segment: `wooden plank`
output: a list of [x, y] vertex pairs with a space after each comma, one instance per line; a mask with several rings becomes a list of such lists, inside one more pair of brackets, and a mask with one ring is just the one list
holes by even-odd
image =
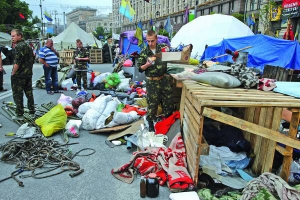
[[[255, 108], [253, 107], [249, 107], [251, 108], [246, 108], [245, 111], [244, 118], [246, 121], [253, 122]], [[251, 133], [244, 131], [244, 136], [246, 140], [250, 141], [251, 137]]]
[[[254, 173], [259, 174], [261, 173], [262, 166], [265, 158], [265, 153], [264, 155], [265, 150], [263, 141], [264, 142], [265, 142], [261, 136], [256, 136], [256, 139], [254, 147], [254, 151], [255, 157], [254, 162], [252, 166], [252, 169]], [[261, 108], [261, 109], [259, 117], [258, 125], [263, 126], [265, 125], [265, 123], [267, 112], [266, 108]]]
[[285, 148], [278, 145], [276, 145], [275, 149], [276, 147], [276, 149], [281, 155], [286, 156], [292, 156], [292, 153], [286, 150]]
[[258, 92], [237, 92], [229, 91], [231, 92], [223, 91], [214, 91], [212, 92], [208, 90], [192, 90], [195, 95], [207, 95], [216, 96], [225, 95], [242, 96], [259, 97], [276, 97], [280, 98], [295, 99], [295, 98], [288, 96], [283, 95], [279, 93], [269, 92], [262, 93]]
[[[292, 116], [289, 128], [289, 132], [288, 135], [293, 138], [296, 138], [296, 136], [298, 132], [298, 128], [300, 116], [300, 113], [298, 109], [296, 110], [292, 110]], [[290, 174], [290, 167], [293, 160], [292, 156], [285, 156], [283, 162], [282, 166], [281, 177], [286, 181], [287, 181]], [[286, 150], [292, 154], [293, 150], [293, 148], [299, 148], [300, 144], [296, 147], [289, 144], [286, 144]], [[285, 141], [281, 141], [281, 143], [285, 144]]]
[[300, 101], [297, 99], [288, 98], [264, 97], [260, 97], [258, 96], [254, 97], [246, 95], [244, 96], [234, 96], [236, 95], [227, 96], [221, 95], [223, 96], [202, 95], [194, 95], [194, 97], [203, 100], [222, 100], [220, 101], [227, 100], [231, 100], [231, 101], [235, 100], [244, 101], [242, 100], [249, 101], [255, 101], [262, 102], [260, 101], [267, 102], [296, 102], [300, 103]]
[[294, 138], [287, 136], [275, 131], [269, 129], [246, 121], [229, 115], [223, 113], [212, 109], [210, 108], [205, 107], [203, 111], [203, 116], [208, 117], [217, 121], [230, 125], [257, 135], [261, 136], [286, 145], [295, 148], [299, 148], [300, 144], [300, 141]]
[[186, 124], [188, 128], [191, 132], [191, 135], [195, 142], [196, 141], [197, 141], [199, 136], [198, 131], [199, 133], [199, 126], [196, 122], [191, 115], [188, 114], [189, 112], [188, 113], [186, 109], [186, 112], [184, 114], [185, 118], [184, 116], [184, 120], [188, 121], [188, 123]]
[[185, 145], [189, 147], [188, 148], [192, 151], [190, 152], [194, 153], [196, 156], [199, 146], [193, 138], [192, 135], [191, 131], [187, 125], [188, 124], [185, 119], [183, 123], [183, 130], [185, 134], [185, 139], [186, 141], [184, 142], [188, 143]]
[[[267, 146], [266, 159], [263, 166], [263, 172], [271, 172], [274, 160], [275, 151], [276, 147], [276, 142], [272, 140], [268, 140], [267, 144], [265, 145]], [[273, 118], [271, 121], [271, 123], [270, 128], [275, 131], [278, 131], [280, 126], [280, 115], [282, 111], [282, 108], [279, 108], [275, 107], [273, 111]]]
[[[196, 160], [196, 164], [197, 164], [195, 168], [195, 172], [194, 179], [193, 179], [196, 186], [198, 184], [198, 180], [199, 166], [201, 152], [201, 148], [198, 148], [198, 150]], [[200, 122], [200, 126], [198, 127], [202, 127], [199, 130], [199, 137], [197, 143], [200, 146], [202, 144], [203, 130], [204, 117], [202, 116], [201, 115]]]
[[185, 110], [188, 109], [189, 109], [189, 114], [195, 119], [196, 123], [200, 126], [200, 121], [201, 115], [196, 111], [191, 103], [187, 100], [185, 104], [186, 107]]
[[186, 92], [187, 90], [186, 85], [183, 85], [181, 97], [180, 106], [180, 111], [181, 125], [182, 125], [183, 116], [185, 104], [186, 98]]
[[205, 106], [224, 107], [285, 107], [285, 108], [289, 107], [300, 108], [300, 103], [296, 103], [280, 102], [262, 102], [244, 101], [222, 101], [204, 100], [198, 100], [198, 104], [200, 104], [201, 106]]

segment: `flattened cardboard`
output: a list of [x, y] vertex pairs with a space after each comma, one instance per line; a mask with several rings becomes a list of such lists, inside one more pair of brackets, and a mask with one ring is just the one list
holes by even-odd
[[109, 140], [113, 140], [126, 136], [124, 135], [132, 134], [130, 135], [135, 134], [140, 128], [142, 123], [143, 125], [144, 121], [145, 120], [141, 119], [137, 121], [132, 123], [130, 128], [127, 129], [123, 131], [117, 133], [113, 133], [106, 139]]

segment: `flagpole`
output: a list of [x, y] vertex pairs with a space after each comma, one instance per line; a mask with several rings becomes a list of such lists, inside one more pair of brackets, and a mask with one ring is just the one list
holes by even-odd
[[44, 33], [43, 28], [43, 22], [42, 9], [42, 0], [40, 0], [40, 3], [39, 7], [40, 5], [41, 15], [41, 32], [42, 39], [43, 41], [44, 37], [43, 31]]

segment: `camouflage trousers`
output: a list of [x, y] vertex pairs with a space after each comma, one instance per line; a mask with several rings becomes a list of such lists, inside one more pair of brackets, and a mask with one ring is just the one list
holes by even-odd
[[14, 101], [16, 105], [16, 115], [19, 116], [23, 116], [24, 112], [24, 107], [23, 100], [24, 92], [27, 99], [27, 106], [31, 115], [35, 113], [34, 101], [32, 85], [32, 79], [21, 79], [17, 77], [13, 76], [11, 76], [11, 85], [13, 96]]
[[76, 81], [79, 88], [80, 88], [82, 84], [81, 82], [81, 78], [83, 81], [83, 88], [86, 89], [87, 89], [87, 71], [76, 71]]
[[146, 79], [147, 100], [148, 107], [147, 112], [147, 118], [146, 116], [147, 121], [157, 120], [156, 119], [157, 112], [158, 108], [158, 105], [161, 104], [163, 112], [163, 114], [167, 117], [173, 113], [174, 105], [172, 97], [172, 92], [173, 94], [172, 88], [169, 81], [167, 77], [164, 77], [160, 80], [150, 80]]

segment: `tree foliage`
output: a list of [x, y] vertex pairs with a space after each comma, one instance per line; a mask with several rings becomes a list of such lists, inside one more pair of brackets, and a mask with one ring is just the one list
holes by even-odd
[[[40, 19], [36, 16], [33, 17], [32, 14], [33, 12], [29, 9], [29, 5], [25, 1], [17, 0], [0, 0], [0, 11], [1, 15], [0, 20], [0, 31], [9, 33], [12, 29], [21, 29], [24, 33], [24, 38], [26, 39], [33, 38], [37, 38], [40, 31], [40, 30], [34, 27], [35, 24], [40, 22]], [[24, 19], [23, 20], [20, 16], [20, 12], [24, 17]]]
[[244, 15], [239, 13], [232, 13], [231, 15], [239, 20], [244, 23]]

